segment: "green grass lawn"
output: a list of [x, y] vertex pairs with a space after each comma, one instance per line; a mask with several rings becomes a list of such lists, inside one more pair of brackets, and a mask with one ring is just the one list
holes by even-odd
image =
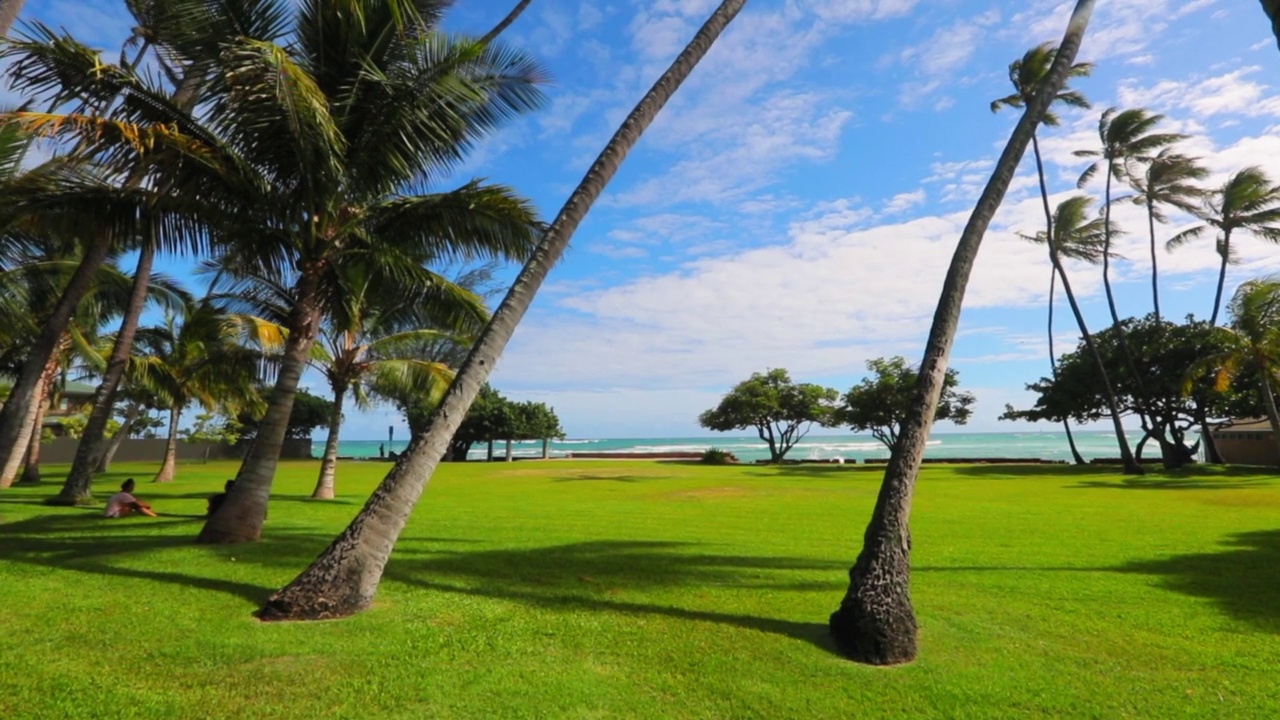
[[[56, 484], [0, 492], [0, 718], [439, 718], [446, 717], [1075, 718], [1280, 718], [1280, 482], [1270, 474], [1200, 472], [1127, 481], [1107, 471], [1058, 467], [930, 467], [921, 478], [914, 511], [914, 598], [921, 625], [920, 660], [909, 666], [881, 670], [852, 664], [834, 653], [824, 624], [841, 597], [880, 480], [880, 467], [710, 467], [652, 462], [554, 461], [444, 466], [429, 488], [396, 550], [374, 609], [348, 620], [305, 624], [261, 624], [250, 615], [268, 594], [291, 579], [349, 520], [388, 465], [350, 462], [340, 466], [338, 501], [310, 501], [317, 463], [282, 463], [263, 543], [229, 547], [194, 546], [205, 498], [235, 471], [231, 464], [183, 465], [178, 483], [137, 489], [163, 516], [105, 521], [98, 511], [40, 505]], [[155, 468], [123, 465], [97, 484], [103, 497], [128, 474], [147, 479]]]

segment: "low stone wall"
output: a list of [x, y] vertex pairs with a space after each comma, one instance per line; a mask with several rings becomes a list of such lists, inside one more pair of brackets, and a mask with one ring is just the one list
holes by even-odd
[[[177, 457], [180, 462], [206, 459], [206, 450], [208, 459], [241, 459], [248, 445], [240, 442], [234, 445], [201, 442], [195, 443], [180, 441], [177, 445]], [[162, 462], [167, 440], [132, 438], [123, 441], [112, 462]], [[79, 443], [77, 439], [62, 437], [42, 446], [41, 453], [41, 463], [58, 464], [69, 464], [73, 461]], [[310, 459], [312, 443], [310, 439], [285, 439], [281, 459]]]

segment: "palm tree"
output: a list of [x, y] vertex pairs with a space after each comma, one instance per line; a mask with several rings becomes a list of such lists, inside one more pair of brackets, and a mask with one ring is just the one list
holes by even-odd
[[1078, 0], [1055, 58], [1043, 82], [1028, 102], [959, 240], [943, 285], [920, 367], [920, 376], [912, 409], [904, 421], [864, 537], [863, 549], [849, 573], [850, 585], [839, 607], [828, 621], [836, 643], [846, 655], [859, 662], [882, 665], [910, 662], [917, 653], [917, 625], [910, 598], [910, 532], [908, 523], [914, 487], [934, 415], [945, 381], [948, 359], [958, 323], [966, 286], [983, 238], [1041, 120], [1067, 78], [1094, 7], [1094, 0]]
[[[1178, 134], [1150, 132], [1165, 119], [1163, 115], [1153, 114], [1140, 107], [1122, 111], [1112, 107], [1104, 111], [1099, 120], [1098, 132], [1102, 149], [1075, 151], [1074, 156], [1085, 158], [1097, 158], [1080, 176], [1076, 186], [1082, 188], [1101, 170], [1105, 170], [1105, 182], [1103, 206], [1104, 220], [1109, 227], [1112, 203], [1111, 187], [1113, 179], [1123, 182], [1138, 173], [1137, 166], [1150, 160], [1154, 153], [1186, 137]], [[1119, 324], [1120, 320], [1109, 278], [1110, 239], [1108, 235], [1103, 260], [1104, 288], [1113, 324]]]
[[[997, 112], [1003, 108], [1023, 108], [1028, 104], [1045, 80], [1058, 50], [1052, 42], [1045, 42], [1029, 50], [1019, 59], [1010, 64], [1008, 73], [1015, 90], [1013, 94], [993, 101], [990, 106], [992, 112]], [[1040, 124], [1055, 127], [1061, 123], [1053, 108], [1056, 104], [1079, 108], [1090, 108], [1090, 102], [1078, 91], [1068, 89], [1066, 84], [1071, 78], [1086, 77], [1091, 73], [1093, 66], [1089, 63], [1076, 63], [1068, 69], [1067, 80], [1052, 99]], [[1046, 233], [1052, 233], [1053, 226], [1043, 162], [1038, 145], [1038, 134], [1034, 131], [1031, 139], [1042, 203], [1045, 215]], [[1049, 346], [1051, 369], [1056, 375], [1056, 359], [1054, 355], [1052, 334], [1054, 293], [1057, 274], [1051, 270], [1051, 283], [1049, 297]], [[1079, 464], [1085, 463], [1076, 447], [1069, 422], [1065, 418], [1063, 424], [1073, 459]]]
[[1231, 321], [1227, 328], [1218, 329], [1225, 335], [1227, 351], [1204, 359], [1193, 371], [1216, 370], [1218, 391], [1226, 389], [1242, 369], [1250, 368], [1258, 372], [1259, 390], [1272, 431], [1272, 437], [1280, 454], [1280, 416], [1275, 397], [1275, 385], [1280, 367], [1280, 281], [1273, 279], [1255, 279], [1243, 283], [1236, 291], [1228, 307]]
[[1125, 470], [1128, 474], [1142, 474], [1142, 470], [1132, 453], [1120, 418], [1119, 405], [1109, 378], [1106, 366], [1090, 332], [1073, 292], [1062, 262], [1064, 257], [1080, 257], [1089, 261], [1100, 260], [1108, 250], [1111, 238], [1120, 234], [1117, 228], [1107, 226], [1105, 218], [1086, 219], [1092, 200], [1085, 196], [1076, 196], [1059, 203], [1053, 217], [1053, 233], [1044, 237], [1051, 263], [1059, 278], [1085, 344], [1098, 366]]
[[1221, 260], [1217, 286], [1210, 324], [1215, 325], [1219, 313], [1224, 287], [1227, 267], [1234, 257], [1231, 245], [1232, 234], [1236, 231], [1247, 232], [1271, 242], [1280, 242], [1280, 185], [1275, 185], [1261, 168], [1255, 166], [1241, 170], [1234, 174], [1217, 190], [1205, 195], [1202, 205], [1196, 213], [1203, 223], [1175, 235], [1166, 245], [1168, 250], [1173, 250], [1203, 235], [1209, 227], [1217, 229], [1216, 248]]
[[224, 407], [232, 412], [259, 402], [255, 388], [258, 380], [259, 354], [238, 343], [244, 329], [237, 318], [222, 313], [216, 305], [207, 300], [189, 305], [183, 312], [180, 326], [174, 313], [168, 314], [163, 325], [138, 331], [138, 342], [143, 354], [134, 360], [131, 372], [139, 384], [161, 399], [169, 411], [165, 457], [153, 482], [171, 482], [175, 477], [178, 428], [183, 411], [193, 400], [209, 411]]
[[543, 235], [533, 256], [525, 265], [463, 363], [425, 432], [414, 440], [353, 521], [305, 571], [268, 600], [258, 617], [268, 620], [336, 618], [359, 612], [370, 605], [397, 537], [477, 394], [552, 266], [561, 257], [573, 233], [646, 128], [745, 4], [745, 0], [724, 0], [671, 65], [625, 119]]
[[1130, 181], [1136, 193], [1132, 201], [1147, 208], [1152, 269], [1152, 292], [1154, 313], [1157, 324], [1161, 318], [1159, 299], [1158, 274], [1155, 228], [1156, 221], [1163, 223], [1168, 221], [1160, 206], [1167, 206], [1189, 213], [1198, 211], [1204, 191], [1193, 182], [1207, 177], [1208, 171], [1200, 165], [1198, 159], [1174, 152], [1172, 148], [1165, 148], [1151, 160], [1142, 174], [1130, 176]]

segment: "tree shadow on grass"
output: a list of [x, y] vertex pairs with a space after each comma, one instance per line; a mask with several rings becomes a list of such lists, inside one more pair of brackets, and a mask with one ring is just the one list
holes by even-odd
[[627, 590], [679, 587], [692, 591], [712, 587], [748, 588], [771, 592], [806, 591], [839, 591], [845, 584], [839, 581], [815, 582], [795, 575], [846, 570], [847, 563], [803, 558], [767, 557], [691, 552], [692, 543], [648, 541], [594, 541], [547, 547], [474, 551], [450, 551], [419, 559], [393, 558], [386, 571], [387, 578], [424, 589], [511, 601], [556, 610], [580, 610], [667, 617], [729, 625], [803, 640], [833, 654], [838, 654], [824, 624], [620, 600], [613, 596]]
[[1113, 482], [1096, 480], [1083, 480], [1073, 485], [1065, 486], [1069, 489], [1113, 489], [1136, 490], [1223, 490], [1244, 489], [1270, 486], [1275, 484], [1259, 478], [1243, 479], [1226, 477], [1212, 478], [1125, 478]]
[[1266, 632], [1280, 634], [1280, 546], [1280, 529], [1242, 533], [1229, 536], [1223, 543], [1229, 548], [1216, 552], [1179, 555], [1160, 559], [1130, 562], [1116, 569], [1120, 572], [1157, 576], [1163, 587], [1184, 594], [1210, 600], [1228, 616], [1252, 624]]
[[[122, 566], [115, 562], [160, 550], [192, 546], [197, 524], [204, 516], [163, 515], [158, 518], [133, 517], [116, 520], [103, 518], [100, 510], [90, 508], [42, 515], [15, 522], [0, 524], [0, 562], [12, 562], [80, 573], [138, 579], [226, 593], [260, 605], [276, 588], [164, 570]], [[254, 562], [268, 558], [273, 561], [289, 561], [300, 566], [316, 556], [330, 537], [279, 530], [268, 543], [230, 546], [208, 546], [208, 551], [225, 557]]]

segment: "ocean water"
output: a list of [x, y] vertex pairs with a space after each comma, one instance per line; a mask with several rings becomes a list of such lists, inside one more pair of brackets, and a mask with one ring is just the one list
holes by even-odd
[[[1060, 431], [1001, 433], [937, 433], [930, 438], [925, 454], [925, 458], [971, 458], [990, 457], [1071, 460], [1065, 433]], [[610, 453], [699, 452], [714, 446], [731, 452], [741, 461], [748, 462], [769, 457], [767, 445], [756, 437], [743, 435], [688, 438], [568, 439], [551, 442], [552, 457], [564, 457], [575, 452]], [[869, 435], [811, 435], [800, 441], [788, 454], [787, 459], [810, 460], [888, 458], [888, 449]], [[1098, 457], [1119, 457], [1115, 434], [1104, 431], [1076, 431], [1074, 435], [1078, 449], [1086, 459]], [[390, 451], [403, 452], [408, 441], [397, 441], [389, 445], [377, 440], [340, 440], [339, 455], [359, 457], [377, 457], [380, 444]], [[514, 443], [513, 452], [514, 457], [541, 457], [541, 440]], [[485, 445], [475, 445], [469, 454], [470, 459], [482, 459], [486, 453]], [[323, 452], [323, 437], [313, 443], [313, 455], [319, 457]], [[502, 457], [506, 446], [500, 441], [495, 446], [495, 456]], [[1136, 445], [1141, 436], [1130, 435], [1131, 448]], [[1158, 451], [1152, 444], [1147, 455]]]

